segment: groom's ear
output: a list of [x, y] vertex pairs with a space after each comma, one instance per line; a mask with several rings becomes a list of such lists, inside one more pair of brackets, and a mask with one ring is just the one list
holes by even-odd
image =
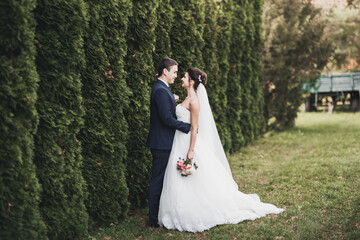
[[163, 68], [162, 74], [165, 75], [169, 72], [167, 69], [168, 68]]

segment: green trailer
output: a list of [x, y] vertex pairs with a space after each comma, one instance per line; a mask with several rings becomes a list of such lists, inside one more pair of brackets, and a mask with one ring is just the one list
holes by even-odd
[[[306, 97], [305, 108], [306, 111], [316, 111], [317, 107], [322, 105], [325, 103], [331, 105], [334, 107], [336, 106], [337, 102], [341, 101], [344, 106], [346, 102], [350, 102], [349, 106], [352, 111], [356, 111], [360, 110], [359, 100], [360, 80], [360, 71], [355, 73], [339, 75], [323, 75], [315, 82], [306, 82], [303, 86], [302, 90], [309, 95]], [[328, 101], [329, 96], [332, 100], [329, 104], [329, 100]]]

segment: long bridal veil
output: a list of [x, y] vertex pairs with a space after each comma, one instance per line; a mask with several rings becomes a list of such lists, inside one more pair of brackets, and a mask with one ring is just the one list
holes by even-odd
[[215, 159], [218, 159], [229, 174], [231, 175], [231, 172], [229, 164], [223, 148], [220, 139], [216, 126], [215, 122], [210, 106], [206, 89], [204, 85], [200, 83], [197, 90], [197, 93], [200, 105], [199, 122], [199, 128], [198, 135], [199, 141], [203, 141], [208, 148], [214, 155]]

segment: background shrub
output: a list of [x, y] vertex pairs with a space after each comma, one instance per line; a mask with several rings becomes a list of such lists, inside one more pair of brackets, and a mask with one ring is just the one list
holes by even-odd
[[0, 239], [47, 239], [45, 225], [40, 215], [39, 208], [40, 187], [36, 174], [33, 158], [34, 142], [33, 135], [36, 131], [38, 123], [38, 115], [35, 108], [37, 84], [39, 80], [35, 64], [35, 48], [34, 44], [35, 28], [35, 23], [33, 11], [35, 7], [35, 1], [1, 1], [0, 6], [0, 18], [1, 22], [0, 29], [1, 34], [0, 39], [0, 130], [0, 220]]
[[38, 100], [36, 104], [40, 119], [37, 133], [35, 137], [35, 156], [34, 161], [37, 167], [37, 175], [43, 187], [40, 206], [41, 212], [47, 226], [49, 239], [81, 239], [87, 235], [88, 216], [84, 202], [86, 195], [85, 183], [81, 172], [82, 158], [80, 141], [76, 138], [83, 125], [83, 118], [84, 111], [81, 105], [82, 100], [81, 89], [81, 79], [80, 74], [84, 71], [85, 61], [83, 45], [83, 37], [87, 23], [84, 2], [79, 0], [70, 2], [54, 1], [45, 1], [39, 0], [35, 13], [37, 24], [36, 30], [37, 50], [38, 54], [36, 60], [37, 69], [40, 79], [38, 91]]

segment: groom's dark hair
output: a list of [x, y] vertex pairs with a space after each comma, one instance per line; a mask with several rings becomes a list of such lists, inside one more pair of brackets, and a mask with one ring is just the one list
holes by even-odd
[[157, 66], [158, 76], [161, 76], [163, 72], [164, 67], [165, 68], [169, 71], [170, 71], [170, 68], [175, 65], [178, 65], [177, 61], [173, 60], [175, 59], [168, 58], [164, 58], [161, 60], [160, 61]]

